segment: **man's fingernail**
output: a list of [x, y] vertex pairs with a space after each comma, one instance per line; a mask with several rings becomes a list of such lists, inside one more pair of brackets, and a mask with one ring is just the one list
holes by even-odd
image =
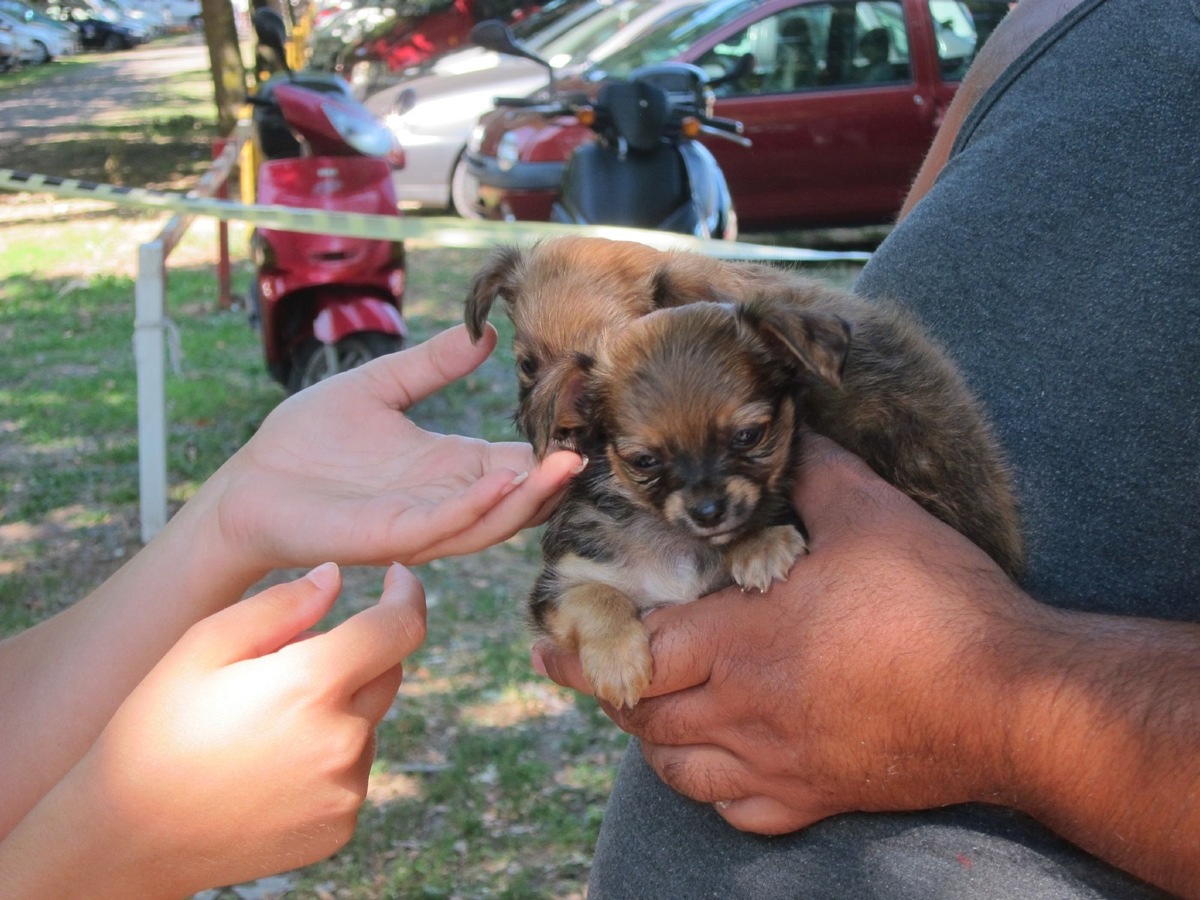
[[571, 469], [571, 475], [577, 475], [583, 472], [586, 468], [588, 464], [588, 459], [585, 455], [581, 457], [581, 462]]
[[337, 564], [333, 562], [327, 562], [309, 571], [305, 577], [311, 582], [320, 588], [328, 588], [336, 585], [339, 577], [339, 568]]

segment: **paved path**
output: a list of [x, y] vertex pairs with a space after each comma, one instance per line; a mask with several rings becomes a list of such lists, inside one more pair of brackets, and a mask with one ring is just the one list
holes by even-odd
[[163, 38], [133, 50], [95, 55], [90, 65], [65, 67], [47, 80], [24, 87], [6, 88], [0, 78], [0, 145], [18, 141], [47, 138], [57, 131], [63, 131], [84, 122], [107, 119], [110, 115], [131, 106], [153, 105], [157, 94], [156, 84], [175, 73], [209, 69], [209, 59], [202, 35], [192, 34], [175, 38]]

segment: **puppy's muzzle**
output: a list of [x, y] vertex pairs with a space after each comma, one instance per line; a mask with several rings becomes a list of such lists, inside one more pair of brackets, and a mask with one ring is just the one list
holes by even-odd
[[727, 506], [726, 497], [719, 495], [709, 495], [694, 498], [686, 504], [686, 511], [691, 520], [701, 529], [711, 529], [719, 526], [725, 517]]

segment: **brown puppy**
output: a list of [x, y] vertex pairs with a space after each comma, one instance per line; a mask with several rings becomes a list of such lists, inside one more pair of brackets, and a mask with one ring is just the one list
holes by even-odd
[[639, 244], [573, 237], [550, 240], [527, 250], [504, 248], [478, 273], [467, 301], [466, 321], [473, 335], [480, 335], [493, 302], [503, 296], [515, 326], [514, 347], [518, 366], [519, 398], [516, 421], [541, 456], [557, 443], [576, 447], [586, 420], [578, 400], [585, 373], [608, 342], [648, 312], [703, 301], [767, 300], [783, 309], [835, 317], [849, 323], [853, 336], [840, 387], [823, 382], [814, 386], [799, 421], [857, 453], [880, 475], [978, 544], [1014, 578], [1023, 570], [1024, 548], [1007, 469], [987, 421], [950, 360], [897, 307], [866, 301], [812, 279], [763, 264], [724, 262], [685, 252], [661, 252]]
[[779, 282], [779, 273], [767, 267], [734, 267], [691, 253], [664, 253], [638, 243], [567, 237], [545, 241], [528, 250], [512, 247], [501, 248], [476, 275], [466, 302], [465, 320], [472, 336], [478, 341], [495, 300], [503, 296], [515, 326], [514, 347], [518, 369], [519, 395], [516, 421], [541, 457], [555, 444], [570, 446], [572, 430], [580, 424], [574, 417], [571, 393], [580, 372], [580, 363], [592, 358], [607, 334], [656, 309], [702, 300], [717, 301], [753, 296], [760, 283], [764, 290]]
[[647, 314], [613, 336], [584, 374], [574, 403], [583, 425], [576, 431], [577, 446], [591, 461], [551, 517], [543, 536], [543, 567], [529, 602], [532, 629], [577, 652], [596, 695], [618, 706], [634, 706], [652, 675], [648, 640], [640, 615], [658, 606], [689, 601], [732, 583], [762, 591], [786, 575], [805, 544], [789, 505], [802, 417], [814, 384], [838, 385], [850, 338], [848, 325], [834, 316], [783, 308], [769, 300], [739, 304], [700, 303]]

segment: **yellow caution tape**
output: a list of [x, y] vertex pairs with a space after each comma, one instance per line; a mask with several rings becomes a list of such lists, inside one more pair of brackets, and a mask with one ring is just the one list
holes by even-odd
[[214, 198], [119, 186], [0, 168], [0, 190], [42, 192], [64, 197], [97, 199], [123, 206], [188, 215], [205, 215], [228, 221], [246, 221], [258, 227], [301, 232], [398, 241], [417, 238], [446, 246], [462, 248], [489, 248], [501, 243], [522, 243], [567, 234], [635, 241], [661, 249], [683, 249], [722, 259], [804, 262], [865, 261], [871, 254], [858, 251], [823, 251], [704, 239], [659, 231], [611, 226], [581, 226], [542, 222], [504, 222], [468, 220], [454, 217], [419, 217], [348, 213], [271, 205], [252, 205]]

